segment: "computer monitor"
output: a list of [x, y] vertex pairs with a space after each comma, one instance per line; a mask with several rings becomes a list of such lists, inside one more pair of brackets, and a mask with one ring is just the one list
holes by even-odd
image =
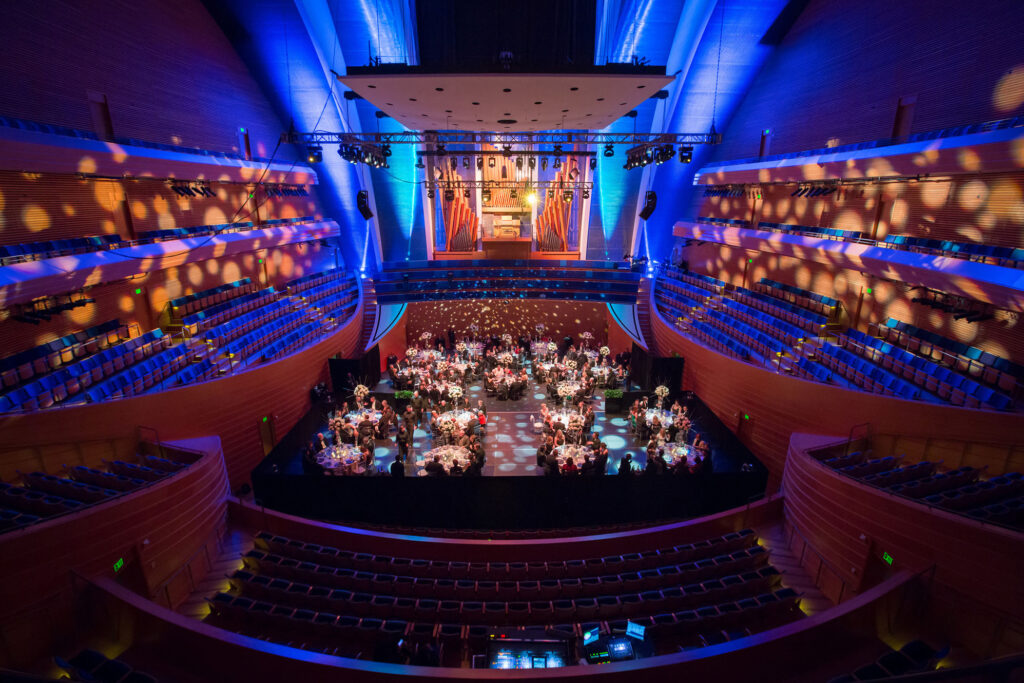
[[599, 636], [599, 629], [595, 627], [589, 630], [583, 632], [583, 642], [584, 646], [590, 645], [598, 640]]
[[637, 624], [631, 621], [627, 621], [626, 635], [641, 641], [644, 640], [645, 632], [645, 627], [639, 624]]

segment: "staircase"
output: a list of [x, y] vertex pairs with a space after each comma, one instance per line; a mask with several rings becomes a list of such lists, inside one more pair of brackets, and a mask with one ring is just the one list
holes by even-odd
[[359, 352], [363, 351], [370, 340], [375, 326], [376, 318], [377, 305], [376, 301], [375, 288], [372, 280], [368, 279], [363, 282], [363, 324], [358, 348]]

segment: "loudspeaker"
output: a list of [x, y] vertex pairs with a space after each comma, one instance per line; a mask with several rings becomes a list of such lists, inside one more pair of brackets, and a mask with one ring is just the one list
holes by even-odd
[[368, 204], [368, 191], [362, 190], [357, 193], [357, 207], [362, 216], [367, 220], [372, 219], [374, 215]]
[[645, 204], [638, 216], [644, 220], [648, 220], [655, 210], [657, 201], [656, 194], [654, 191], [647, 191], [645, 195]]

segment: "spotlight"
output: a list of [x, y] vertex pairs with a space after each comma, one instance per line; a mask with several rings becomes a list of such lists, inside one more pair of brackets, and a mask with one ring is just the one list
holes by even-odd
[[382, 156], [386, 158], [392, 156], [392, 150], [390, 144], [383, 144], [380, 149]]
[[579, 174], [578, 168], [574, 167], [568, 172], [568, 179], [571, 181], [575, 181]]
[[680, 147], [679, 152], [679, 159], [680, 163], [689, 163], [692, 161], [693, 149], [692, 147]]
[[470, 167], [470, 162], [469, 157], [463, 157], [462, 164], [463, 162], [463, 168], [465, 169], [469, 169]]
[[528, 165], [530, 169], [535, 169], [536, 167], [536, 157], [531, 156], [528, 160]]
[[449, 202], [453, 201], [455, 197], [454, 191], [451, 189], [446, 189], [444, 192], [444, 201]]
[[479, 156], [477, 157], [476, 158], [476, 166], [478, 170], [482, 170], [483, 166], [483, 158]]
[[531, 191], [526, 194], [526, 199], [527, 203], [531, 206], [535, 206], [538, 201], [538, 196], [536, 192]]
[[553, 169], [557, 170], [561, 168], [562, 164], [560, 157], [556, 156], [553, 161], [552, 165]]
[[467, 188], [465, 188], [463, 194], [466, 199], [469, 199], [470, 197], [470, 190]]
[[515, 163], [517, 170], [522, 170], [523, 168], [523, 161], [522, 157], [516, 157], [515, 162]]
[[614, 148], [613, 144], [609, 143], [604, 146], [603, 155], [606, 157], [614, 157]]
[[458, 158], [453, 156], [450, 161], [451, 161], [451, 168], [453, 171], [457, 170], [458, 166]]
[[517, 199], [518, 195], [517, 190], [514, 188], [510, 190], [510, 198], [513, 199]]
[[323, 161], [322, 147], [319, 145], [312, 145], [307, 148], [307, 161], [310, 163], [319, 163]]
[[563, 202], [571, 202], [573, 198], [573, 192], [570, 190], [564, 190], [562, 196]]
[[597, 164], [597, 158], [595, 157], [591, 157], [589, 161], [589, 167], [591, 171], [592, 171], [596, 170]]
[[494, 168], [496, 163], [495, 159], [493, 156], [488, 158], [488, 167], [490, 168]]
[[427, 197], [428, 199], [432, 199], [435, 197], [435, 193], [434, 189], [431, 187], [427, 189]]
[[542, 170], [546, 170], [547, 166], [547, 158], [542, 156], [541, 161], [541, 168]]
[[582, 199], [586, 200], [590, 198], [590, 192], [589, 190], [584, 188], [582, 191]]
[[482, 201], [486, 203], [486, 202], [490, 202], [491, 198], [491, 190], [489, 189], [485, 189], [483, 190], [482, 191]]
[[420, 169], [425, 168], [425, 165], [421, 156], [417, 156], [417, 161], [415, 165], [415, 167]]

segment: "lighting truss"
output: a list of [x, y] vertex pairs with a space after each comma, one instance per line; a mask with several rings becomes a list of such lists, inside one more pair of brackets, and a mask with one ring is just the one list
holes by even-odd
[[429, 180], [424, 184], [429, 191], [438, 190], [454, 189], [456, 186], [467, 189], [481, 188], [484, 192], [501, 189], [521, 191], [537, 190], [535, 191], [547, 190], [555, 192], [583, 191], [588, 193], [593, 190], [594, 183], [590, 181], [585, 182], [579, 181], [556, 181], [534, 182], [527, 189], [522, 182], [496, 180], [492, 181], [484, 180], [464, 180], [456, 182], [450, 182], [442, 180]]
[[719, 133], [616, 133], [581, 131], [500, 133], [496, 132], [462, 131], [406, 131], [390, 133], [347, 133], [318, 131], [309, 133], [290, 131], [282, 134], [282, 142], [308, 145], [321, 145], [344, 144], [358, 146], [365, 144], [423, 144], [464, 145], [494, 144], [499, 145], [563, 145], [567, 144], [584, 145], [682, 145], [717, 144], [722, 141]]

